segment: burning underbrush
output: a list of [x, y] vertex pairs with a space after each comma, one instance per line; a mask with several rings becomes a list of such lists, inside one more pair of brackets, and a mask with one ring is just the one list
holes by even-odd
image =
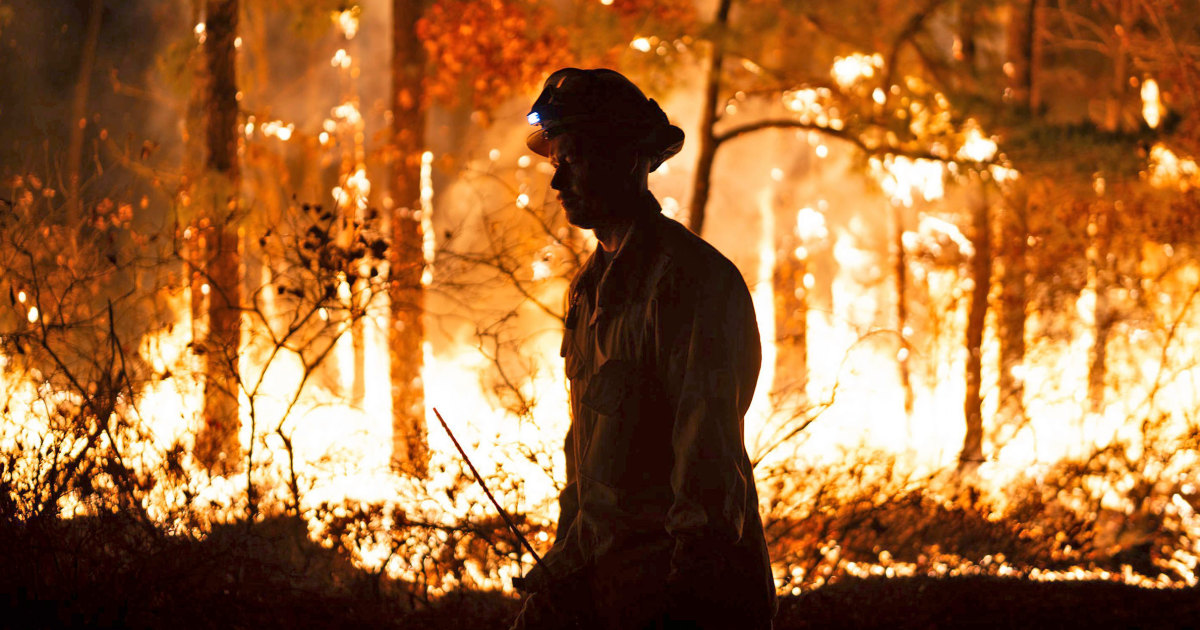
[[[256, 518], [235, 515], [186, 530], [144, 520], [137, 510], [110, 508], [71, 518], [51, 514], [20, 519], [14, 508], [13, 486], [6, 485], [0, 533], [0, 560], [9, 568], [0, 580], [10, 610], [48, 625], [212, 627], [363, 624], [375, 627], [433, 628], [500, 627], [517, 611], [507, 578], [530, 566], [501, 520], [472, 498], [463, 516], [449, 517], [450, 494], [476, 496], [470, 479], [457, 469], [449, 486], [407, 487], [410, 494], [379, 502], [344, 501], [317, 505], [295, 516], [283, 505], [262, 505]], [[1015, 484], [1006, 497], [987, 497], [971, 487], [947, 483], [941, 493], [930, 490], [938, 480], [902, 474], [886, 456], [860, 453], [861, 463], [796, 471], [805, 481], [787, 495], [787, 503], [807, 508], [787, 510], [782, 500], [771, 500], [766, 529], [784, 596], [777, 628], [808, 628], [841, 620], [843, 627], [954, 627], [951, 619], [970, 620], [979, 627], [1023, 627], [1038, 620], [1068, 620], [1094, 597], [1104, 597], [1114, 619], [1136, 620], [1138, 606], [1157, 606], [1150, 618], [1183, 622], [1195, 618], [1193, 583], [1190, 561], [1196, 524], [1168, 509], [1128, 518], [1071, 507], [1061, 498], [1082, 485], [1079, 464], [1059, 466], [1059, 482]], [[551, 522], [520, 517], [517, 524], [544, 548]], [[512, 504], [519, 483], [500, 474], [488, 479], [505, 503]], [[1148, 505], [1178, 504], [1149, 495]], [[1004, 606], [1020, 606], [1027, 613], [1014, 617]], [[1181, 595], [1146, 596], [1147, 588]]]
[[[1152, 588], [1195, 586], [1197, 518], [1177, 488], [1128, 499], [1138, 501], [1141, 509], [1131, 514], [1103, 507], [1104, 497], [1086, 493], [1092, 473], [1085, 462], [1061, 462], [1042, 479], [1020, 479], [999, 492], [987, 492], [958, 480], [904, 475], [886, 453], [847, 464], [802, 472], [809, 482], [790, 499], [803, 507], [767, 520], [768, 538], [773, 540], [772, 559], [786, 571], [780, 578], [794, 595], [851, 578], [994, 576], [1044, 581], [1105, 580]], [[778, 504], [772, 510], [782, 512], [787, 509]]]
[[[532, 565], [439, 429], [428, 430], [429, 463], [418, 475], [396, 471], [385, 371], [362, 367], [388, 364], [380, 267], [387, 242], [368, 230], [347, 230], [321, 207], [299, 206], [264, 234], [246, 265], [261, 282], [248, 290], [237, 373], [241, 413], [234, 458], [207, 462], [196, 450], [208, 426], [203, 415], [203, 317], [196, 317], [196, 301], [207, 295], [187, 257], [189, 231], [137, 226], [132, 207], [101, 203], [91, 224], [72, 225], [23, 181], [0, 245], [10, 303], [0, 341], [0, 535], [9, 605], [60, 624], [159, 626], [191, 617], [200, 626], [342, 624], [440, 628], [499, 625], [516, 610], [510, 581]], [[1033, 449], [1034, 459], [1009, 459], [1064, 406], [1045, 406], [1037, 423], [995, 431], [995, 457], [971, 468], [920, 452], [952, 445], [958, 436], [890, 451], [870, 442], [848, 447], [820, 431], [841, 428], [863, 435], [943, 434], [954, 422], [944, 393], [917, 380], [914, 412], [906, 416], [896, 369], [895, 335], [834, 325], [835, 317], [811, 319], [811, 381], [790, 408], [777, 396], [762, 395], [746, 423], [779, 592], [810, 603], [823, 591], [851, 599], [875, 579], [933, 589], [945, 580], [1006, 578], [1026, 582], [1100, 582], [1161, 589], [1195, 587], [1200, 535], [1195, 457], [1200, 431], [1179, 409], [1158, 416], [1084, 417], [1116, 430], [1071, 452]], [[464, 303], [498, 276], [526, 284], [509, 288], [520, 308], [470, 311], [480, 322], [467, 342], [426, 344], [423, 377], [428, 404], [439, 404], [495, 493], [536, 548], [550, 545], [564, 470], [560, 450], [568, 413], [556, 341], [560, 324], [543, 312], [532, 326], [529, 313], [551, 310], [580, 255], [549, 218], [531, 233], [488, 232], [482, 256], [440, 254], [438, 290]], [[1164, 350], [1150, 399], [1163, 400], [1191, 369], [1172, 367]], [[912, 366], [941, 374], [937, 345], [914, 336], [900, 348], [929, 358]], [[949, 299], [941, 325], [955, 330], [962, 305]], [[834, 303], [861, 304], [841, 297], [850, 280], [832, 281]], [[769, 314], [769, 274], [755, 296]], [[854, 429], [855, 417], [872, 414], [881, 419]], [[785, 351], [765, 332], [769, 354]], [[1190, 338], [1173, 328], [1167, 344]]]

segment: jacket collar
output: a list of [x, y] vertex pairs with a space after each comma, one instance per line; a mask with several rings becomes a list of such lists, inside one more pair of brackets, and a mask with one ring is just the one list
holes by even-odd
[[660, 258], [665, 256], [656, 243], [660, 223], [663, 219], [660, 206], [651, 194], [647, 193], [643, 201], [647, 206], [636, 218], [606, 268], [602, 261], [599, 245], [584, 264], [571, 286], [572, 300], [585, 299], [590, 303], [593, 295], [597, 296], [592, 316], [593, 321], [605, 308], [628, 302], [643, 294], [651, 275], [650, 270]]

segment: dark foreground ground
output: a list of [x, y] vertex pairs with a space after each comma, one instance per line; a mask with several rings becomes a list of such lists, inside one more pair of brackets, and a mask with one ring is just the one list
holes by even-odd
[[[505, 629], [520, 605], [516, 600], [495, 592], [461, 592], [430, 603], [415, 602], [396, 595], [404, 590], [351, 566], [341, 555], [308, 541], [302, 526], [287, 523], [257, 526], [253, 532], [233, 527], [215, 532], [202, 542], [112, 534], [126, 528], [76, 523], [30, 531], [0, 526], [0, 628], [165, 628], [172, 630], [219, 628], [390, 628], [414, 630]], [[1106, 582], [1036, 582], [988, 577], [845, 579], [815, 591], [781, 600], [775, 630], [881, 628], [896, 629], [1007, 628], [1200, 628], [1200, 589], [1154, 591]]]
[[1200, 589], [1157, 591], [1104, 582], [1034, 582], [1016, 579], [987, 577], [963, 577], [959, 578], [922, 578], [846, 580], [798, 597], [783, 599], [775, 625], [777, 630], [794, 630], [816, 628], [874, 628], [907, 629], [994, 628], [999, 629], [1036, 628], [1089, 629], [1095, 628], [1200, 629]]
[[[848, 580], [802, 596], [782, 598], [775, 630], [883, 628], [891, 629], [1030, 628], [1090, 629], [1095, 628], [1200, 628], [1200, 592], [1194, 589], [1182, 591], [1148, 591], [1116, 584], [1091, 582], [1046, 584], [1010, 579], [974, 577]], [[468, 593], [451, 596], [424, 610], [400, 612], [366, 602], [309, 594], [301, 598], [285, 592], [267, 596], [205, 594], [197, 599], [183, 589], [172, 595], [141, 602], [110, 600], [102, 589], [57, 601], [30, 601], [10, 592], [0, 628], [133, 627], [181, 629], [196, 628], [401, 628], [408, 630], [456, 630], [468, 628], [505, 628], [519, 606], [516, 601], [495, 593]]]

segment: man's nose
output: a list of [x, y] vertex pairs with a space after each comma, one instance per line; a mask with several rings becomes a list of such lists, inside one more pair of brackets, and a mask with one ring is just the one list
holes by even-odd
[[564, 190], [567, 184], [565, 169], [560, 166], [555, 171], [550, 183], [551, 188], [557, 191], [560, 191]]

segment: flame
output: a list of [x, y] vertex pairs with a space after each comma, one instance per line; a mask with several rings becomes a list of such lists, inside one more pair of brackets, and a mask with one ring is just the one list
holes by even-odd
[[[260, 124], [259, 128], [265, 137], [275, 137], [282, 141], [290, 141], [296, 126], [292, 123], [285, 124], [281, 119]], [[252, 133], [254, 126], [253, 117], [249, 117], [245, 130], [248, 136]]]
[[761, 219], [758, 243], [758, 269], [751, 297], [755, 312], [762, 350], [761, 368], [748, 415], [747, 429], [750, 434], [760, 433], [770, 417], [772, 404], [769, 395], [774, 380], [776, 352], [775, 296], [773, 279], [776, 265], [775, 236], [776, 231], [773, 198], [773, 191], [768, 188], [760, 192], [758, 202]]
[[338, 12], [333, 12], [332, 16], [335, 23], [341, 31], [346, 40], [354, 39], [359, 29], [359, 20], [361, 12], [361, 8], [356, 5], [352, 7]]
[[1200, 185], [1200, 169], [1194, 159], [1189, 157], [1180, 157], [1164, 144], [1160, 142], [1152, 146], [1150, 153], [1150, 161], [1149, 180], [1152, 185], [1159, 188], [1176, 188], [1182, 192], [1186, 192], [1193, 187]]
[[806, 243], [823, 240], [827, 238], [829, 234], [825, 218], [825, 214], [821, 211], [806, 206], [797, 211], [795, 231], [796, 236]]
[[365, 167], [359, 166], [356, 170], [345, 177], [341, 185], [333, 188], [331, 192], [338, 207], [344, 208], [351, 207], [361, 210], [365, 210], [368, 203], [368, 197], [371, 190], [371, 182], [367, 177]]
[[421, 208], [420, 215], [423, 237], [422, 249], [426, 265], [422, 275], [422, 284], [427, 286], [432, 283], [436, 248], [436, 237], [432, 222], [433, 212], [433, 192], [432, 173], [433, 153], [429, 151], [424, 151], [421, 158], [420, 183], [420, 200]]
[[1148, 78], [1142, 83], [1140, 94], [1143, 103], [1142, 112], [1144, 118], [1146, 122], [1152, 129], [1157, 128], [1161, 120], [1164, 109], [1160, 96], [1159, 88], [1157, 82], [1152, 78]]
[[[893, 452], [919, 473], [952, 468], [962, 439], [963, 357], [933, 332], [911, 322], [899, 331], [891, 318], [894, 297], [883, 291], [889, 268], [872, 238], [873, 215], [839, 208], [835, 215], [824, 202], [795, 211], [796, 258], [809, 260], [828, 245], [832, 270], [805, 273], [803, 286], [828, 285], [829, 304], [809, 313], [807, 394], [828, 408], [803, 436], [765, 461], [833, 460], [861, 447]], [[368, 306], [363, 322], [364, 399], [352, 405], [336, 389], [349, 390], [357, 362], [351, 329], [333, 306], [318, 315], [336, 339], [330, 359], [338, 375], [332, 388], [311, 385], [303, 356], [286, 351], [271, 355], [267, 337], [251, 325], [239, 359], [240, 374], [259, 386], [241, 393], [241, 443], [262, 446], [252, 476], [271, 493], [264, 500], [285, 501], [289, 466], [283, 439], [290, 439], [297, 473], [308, 486], [300, 505], [314, 532], [326, 526], [315, 517], [318, 504], [348, 501], [393, 502], [419, 496], [404, 508], [431, 523], [458, 524], [482, 515], [477, 488], [453, 493], [459, 458], [447, 436], [431, 424], [432, 478], [421, 481], [400, 477], [390, 470], [392, 435], [387, 329], [390, 315], [382, 296]], [[422, 375], [426, 404], [441, 409], [482, 474], [520, 480], [521, 487], [503, 498], [536, 523], [555, 519], [557, 484], [565, 477], [561, 442], [569, 415], [556, 323], [550, 321], [521, 342], [533, 368], [505, 386], [532, 403], [516, 415], [497, 400], [496, 358], [478, 350], [475, 338], [425, 343]], [[1199, 395], [1190, 388], [1196, 368], [1182, 368], [1151, 391], [1144, 374], [1161, 373], [1182, 360], [1157, 351], [1154, 334], [1133, 325], [1115, 342], [1133, 360], [1129, 366], [1113, 365], [1114, 378], [1126, 384], [1121, 396], [1100, 413], [1079, 413], [1093, 338], [1086, 332], [1068, 340], [1032, 339], [1026, 362], [1011, 369], [1026, 385], [1029, 422], [992, 451], [979, 473], [986, 489], [1000, 494], [1012, 480], [1043, 473], [1056, 460], [1121, 440], [1138, 448], [1144, 440], [1130, 423], [1151, 395], [1179, 433]], [[204, 365], [192, 350], [192, 303], [212, 290], [203, 282], [196, 297], [183, 290], [167, 300], [176, 324], [142, 339], [137, 351], [157, 375], [139, 391], [137, 412], [150, 435], [138, 458], [151, 471], [164, 468], [175, 445], [190, 446], [202, 423]], [[753, 300], [763, 346], [763, 367], [747, 424], [748, 443], [779, 420], [769, 396], [780, 346], [776, 345], [773, 274], [778, 260], [773, 188], [787, 179], [778, 167], [755, 198], [760, 219], [754, 239]], [[933, 554], [923, 563], [897, 562], [884, 549], [876, 562], [847, 562], [846, 573], [863, 576], [958, 575], [980, 572], [1039, 580], [1112, 579], [1155, 588], [1173, 584], [1163, 577], [1073, 568], [1057, 572], [1013, 567], [999, 554], [975, 564], [948, 554]], [[180, 508], [195, 508], [214, 522], [236, 518], [246, 499], [245, 477], [211, 475], [186, 459], [187, 482], [157, 485], [146, 505], [152, 517], [168, 524]], [[364, 211], [373, 188], [364, 164], [360, 99], [352, 89], [320, 124], [319, 143], [344, 148], [341, 177], [331, 192], [339, 206]], [[946, 197], [947, 162], [890, 155], [869, 159], [869, 171], [891, 203], [905, 207]], [[968, 280], [952, 265], [910, 265], [929, 317], [954, 334], [963, 328]], [[38, 401], [70, 402], [70, 394], [52, 390], [36, 376], [16, 383], [0, 376], [0, 383], [16, 411], [0, 433], [5, 450], [49, 432], [50, 418], [37, 413]], [[953, 260], [974, 256], [973, 245], [952, 222], [922, 211], [917, 228], [902, 234], [903, 250]], [[885, 65], [880, 54], [858, 53], [836, 59], [830, 72], [841, 89], [858, 89], [882, 107], [889, 93], [868, 83]], [[1148, 177], [1153, 186], [1185, 190], [1200, 184], [1198, 164], [1158, 143], [1151, 150]], [[997, 142], [972, 121], [932, 154], [982, 164], [1000, 158]], [[785, 92], [782, 104], [800, 120], [839, 129], [843, 121], [830, 109], [831, 89], [806, 87]], [[419, 219], [424, 231], [424, 285], [433, 283], [436, 246], [431, 150], [421, 154]], [[1065, 313], [1030, 313], [1029, 326], [1035, 330], [1057, 317], [1085, 329], [1094, 323], [1099, 288], [1094, 279]], [[902, 109], [915, 131], [936, 130], [947, 124], [949, 102], [936, 92], [928, 102], [907, 101]], [[541, 246], [520, 264], [545, 293], [555, 298], [553, 249]], [[1099, 487], [1103, 507], [1126, 515], [1134, 509], [1126, 497], [1132, 479], [1120, 476]], [[914, 377], [915, 407], [906, 415], [897, 360], [927, 363], [930, 375]], [[287, 142], [296, 125], [276, 120], [259, 123], [250, 115], [242, 130]], [[1168, 563], [1189, 584], [1196, 584], [1197, 547], [1173, 550]], [[368, 544], [357, 551], [361, 564], [412, 579], [390, 564], [386, 547]], [[1156, 82], [1149, 78], [1142, 85], [1145, 120], [1153, 128], [1163, 115]], [[1186, 496], [1175, 493], [1166, 509], [1200, 533], [1200, 519]], [[357, 36], [360, 10], [357, 6], [332, 14], [346, 41]], [[1181, 457], [1160, 472], [1162, 478], [1194, 479], [1195, 457]], [[528, 211], [532, 190], [522, 178], [517, 189], [506, 189], [504, 203]], [[651, 180], [669, 189], [691, 173], [663, 165]], [[470, 580], [503, 589], [514, 567], [504, 567], [499, 580], [469, 566]], [[1200, 283], [1200, 268], [1191, 263], [1176, 271], [1175, 287]], [[30, 325], [45, 317], [23, 289], [16, 296]], [[1200, 337], [1192, 321], [1178, 331], [1179, 348], [1196, 347]], [[351, 69], [357, 58], [341, 47], [329, 59], [332, 68]], [[1002, 184], [1020, 174], [999, 162], [985, 167]], [[797, 566], [780, 577], [788, 584], [817, 584]], [[662, 41], [639, 35], [628, 46], [647, 54]], [[819, 158], [839, 158], [813, 134], [809, 144]], [[86, 514], [90, 507], [68, 497], [61, 506], [67, 514]], [[986, 365], [996, 365], [997, 341], [988, 337], [983, 350]], [[347, 302], [355, 290], [343, 275], [335, 290]], [[265, 291], [265, 313], [279, 313], [274, 291]], [[681, 211], [675, 197], [661, 198], [668, 217]], [[1172, 257], [1171, 250], [1147, 247], [1145, 258]], [[836, 557], [841, 548], [832, 540], [821, 553]], [[515, 165], [528, 170], [533, 159], [521, 154]], [[132, 207], [121, 206], [116, 219], [132, 218]], [[533, 306], [524, 302], [517, 313], [532, 317]], [[1161, 313], [1170, 311], [1172, 296], [1164, 294]], [[487, 156], [498, 163], [502, 152], [496, 147]], [[1104, 180], [1096, 177], [1097, 194], [1104, 194]], [[203, 43], [204, 23], [194, 33]]]
[[914, 159], [903, 156], [893, 156], [889, 155], [882, 159], [873, 157], [869, 161], [869, 168], [885, 192], [893, 202], [910, 208], [914, 203], [913, 193], [918, 192], [924, 200], [931, 201], [942, 198], [945, 193], [944, 187], [945, 165], [940, 161], [920, 158]]
[[337, 68], [348, 69], [352, 64], [352, 58], [344, 48], [336, 51], [330, 62], [330, 65]]
[[991, 159], [997, 152], [997, 144], [994, 138], [985, 138], [977, 124], [973, 120], [969, 120], [965, 133], [965, 138], [957, 154], [960, 159], [971, 160], [977, 162], [985, 162]]
[[355, 102], [346, 102], [337, 106], [332, 109], [332, 114], [334, 118], [341, 119], [351, 126], [356, 126], [362, 123], [363, 119]]
[[840, 87], [844, 89], [852, 86], [862, 80], [872, 78], [878, 69], [882, 68], [884, 64], [883, 56], [878, 53], [871, 55], [860, 53], [855, 53], [848, 56], [835, 58], [832, 67], [831, 74]]

